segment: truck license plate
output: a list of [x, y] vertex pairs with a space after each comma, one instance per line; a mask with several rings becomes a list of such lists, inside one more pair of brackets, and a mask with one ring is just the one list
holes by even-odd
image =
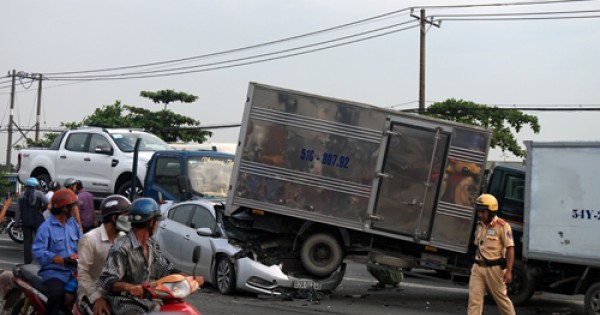
[[293, 286], [294, 284], [294, 288], [299, 289], [304, 289], [313, 288], [316, 290], [320, 290], [320, 284], [309, 280], [295, 280]]

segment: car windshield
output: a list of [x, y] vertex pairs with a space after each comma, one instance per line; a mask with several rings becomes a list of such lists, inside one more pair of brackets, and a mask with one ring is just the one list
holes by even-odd
[[187, 163], [188, 177], [190, 181], [192, 189], [195, 193], [206, 198], [222, 198], [226, 197], [230, 178], [233, 166], [233, 158], [213, 156], [205, 157], [189, 157]]
[[142, 133], [125, 132], [121, 133], [112, 133], [110, 134], [113, 139], [121, 151], [126, 152], [133, 152], [135, 145], [137, 139], [140, 138], [142, 140], [140, 144], [139, 151], [144, 151], [172, 150], [173, 149], [165, 142], [156, 136], [148, 133]]

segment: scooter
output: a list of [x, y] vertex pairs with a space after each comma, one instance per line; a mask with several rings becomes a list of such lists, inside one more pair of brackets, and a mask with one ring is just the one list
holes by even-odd
[[[159, 301], [161, 306], [159, 312], [164, 312], [174, 314], [188, 314], [201, 315], [200, 312], [189, 303], [185, 301], [185, 298], [199, 289], [200, 285], [195, 278], [195, 269], [200, 257], [200, 246], [197, 246], [193, 252], [194, 271], [193, 272], [194, 276], [185, 276], [178, 274], [169, 275], [155, 281], [142, 284], [145, 298]], [[73, 314], [78, 315], [93, 314], [93, 307], [89, 302], [83, 301], [73, 306]]]
[[[48, 292], [41, 278], [38, 274], [39, 266], [31, 264], [18, 264], [13, 267], [13, 281], [16, 288], [20, 289], [24, 296], [18, 300], [12, 310], [12, 315], [27, 314], [36, 313], [41, 315], [45, 314], [46, 303], [48, 299], [47, 296]], [[65, 266], [72, 269], [76, 269], [77, 265], [76, 255], [65, 259]], [[71, 307], [70, 302], [64, 307], [68, 311]]]

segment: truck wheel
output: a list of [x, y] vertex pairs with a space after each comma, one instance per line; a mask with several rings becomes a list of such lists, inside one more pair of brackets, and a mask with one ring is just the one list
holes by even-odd
[[596, 282], [589, 287], [587, 291], [584, 299], [584, 303], [586, 312], [586, 314], [591, 315], [596, 315], [600, 314], [600, 282]]
[[514, 260], [513, 270], [512, 281], [508, 286], [508, 295], [514, 305], [520, 305], [528, 301], [534, 292], [535, 286], [535, 282], [533, 278], [528, 270], [526, 265], [520, 260]]
[[316, 276], [328, 276], [334, 272], [341, 264], [343, 256], [341, 245], [331, 234], [320, 233], [309, 236], [304, 242], [301, 248], [300, 254], [300, 258], [305, 269], [312, 274]]
[[47, 193], [48, 191], [48, 187], [51, 181], [51, 179], [49, 175], [45, 173], [44, 173], [37, 176], [36, 177], [40, 183], [41, 189], [44, 193]]
[[[130, 180], [129, 180], [122, 184], [117, 191], [117, 195], [118, 194], [122, 195], [131, 200], [133, 200], [129, 197], [131, 196], [131, 184], [132, 184]], [[134, 199], [138, 198], [143, 197], [143, 189], [139, 182], [136, 182], [135, 193]]]

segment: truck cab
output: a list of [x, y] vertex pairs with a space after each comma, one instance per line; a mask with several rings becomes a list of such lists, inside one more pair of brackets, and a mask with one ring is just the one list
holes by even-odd
[[207, 199], [224, 200], [227, 195], [229, 181], [233, 167], [234, 156], [227, 153], [204, 150], [196, 151], [168, 151], [156, 151], [148, 163], [148, 169], [145, 181], [145, 196], [154, 199], [161, 204], [168, 201], [177, 202], [192, 199]]

